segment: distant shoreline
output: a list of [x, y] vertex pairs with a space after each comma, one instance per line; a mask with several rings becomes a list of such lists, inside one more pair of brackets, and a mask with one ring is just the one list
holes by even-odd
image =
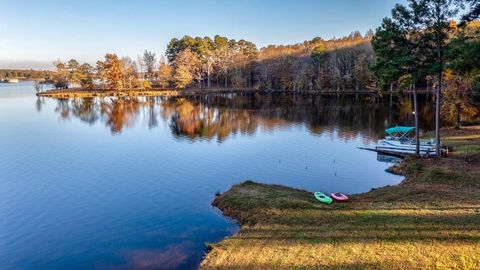
[[[251, 93], [261, 93], [265, 94], [272, 93], [288, 93], [311, 94], [342, 95], [361, 94], [372, 95], [391, 94], [389, 93], [381, 93], [377, 90], [289, 90], [257, 89], [238, 89], [234, 88], [200, 89], [187, 89], [183, 90], [175, 89], [167, 89], [155, 88], [147, 90], [136, 89], [123, 91], [109, 90], [103, 90], [99, 89], [93, 90], [76, 88], [72, 89], [54, 89], [35, 94], [40, 97], [63, 98], [74, 98], [79, 97], [83, 98], [104, 97], [118, 97], [141, 96], [186, 96], [210, 94]], [[433, 92], [419, 91], [419, 94], [433, 94]], [[404, 91], [403, 94], [409, 94], [409, 91]]]
[[79, 97], [83, 98], [100, 97], [115, 97], [138, 96], [178, 96], [180, 91], [174, 90], [159, 89], [143, 90], [130, 90], [126, 91], [104, 90], [96, 90], [74, 89], [53, 89], [43, 92], [36, 93], [36, 95], [40, 97], [63, 98], [72, 98]]

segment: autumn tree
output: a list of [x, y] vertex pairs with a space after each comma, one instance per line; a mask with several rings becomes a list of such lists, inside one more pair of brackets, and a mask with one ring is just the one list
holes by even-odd
[[[177, 69], [176, 60], [180, 52], [189, 49], [201, 65], [192, 76], [200, 88], [214, 84], [218, 87], [235, 87], [289, 89], [301, 89], [306, 90], [318, 89], [317, 83], [320, 76], [321, 87], [344, 89], [360, 89], [371, 88], [375, 78], [368, 68], [373, 60], [373, 51], [370, 43], [371, 35], [363, 37], [359, 32], [355, 32], [348, 36], [325, 41], [319, 38], [292, 45], [268, 46], [259, 50], [253, 43], [242, 39], [238, 41], [217, 35], [212, 39], [208, 37], [195, 37], [185, 36], [180, 39], [175, 38], [170, 41], [167, 47], [166, 56], [174, 71]], [[314, 49], [322, 43], [329, 49], [320, 54], [315, 54]], [[312, 56], [321, 56], [324, 60], [322, 66], [317, 66], [313, 60]], [[317, 73], [320, 67], [320, 75]]]
[[461, 78], [459, 75], [452, 70], [447, 70], [443, 75], [445, 83], [445, 88], [443, 94], [443, 98], [441, 115], [444, 119], [454, 123], [456, 129], [460, 129], [462, 119], [466, 119], [473, 118], [479, 114], [479, 110], [473, 102], [470, 94], [472, 85], [468, 79]]
[[158, 72], [157, 76], [158, 78], [158, 83], [160, 87], [165, 88], [169, 87], [172, 80], [173, 73], [173, 69], [170, 65], [166, 63], [163, 57], [160, 63]]
[[119, 91], [124, 90], [122, 83], [122, 65], [121, 61], [116, 54], [113, 54], [109, 53], [105, 55], [105, 60], [104, 65], [107, 85], [109, 89]]
[[180, 89], [184, 89], [185, 88], [193, 81], [193, 77], [187, 66], [183, 65], [179, 65], [175, 70], [174, 76], [175, 86]]
[[467, 23], [460, 28], [454, 28], [454, 37], [449, 43], [446, 48], [445, 56], [446, 62], [444, 75], [446, 87], [444, 93], [444, 100], [442, 103], [442, 113], [443, 117], [455, 123], [455, 128], [460, 129], [462, 118], [467, 119], [478, 115], [478, 109], [473, 100], [472, 89], [475, 82], [480, 79], [480, 34], [480, 25]]
[[183, 89], [192, 83], [195, 75], [198, 73], [199, 67], [199, 62], [197, 58], [190, 49], [185, 49], [178, 53], [175, 59], [175, 70], [173, 78], [174, 78], [175, 84], [177, 88]]
[[137, 73], [137, 66], [135, 62], [129, 57], [122, 57], [121, 62], [121, 74], [122, 88], [128, 90], [136, 88], [139, 84]]
[[100, 81], [102, 90], [106, 89], [105, 88], [105, 84], [107, 81], [107, 71], [105, 66], [105, 62], [100, 60], [96, 62], [96, 68], [95, 66], [96, 72], [96, 78]]

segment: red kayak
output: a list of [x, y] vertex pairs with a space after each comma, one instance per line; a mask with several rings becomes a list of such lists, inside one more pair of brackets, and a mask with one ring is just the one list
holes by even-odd
[[344, 194], [340, 193], [331, 193], [331, 196], [335, 201], [344, 202], [348, 201], [348, 197]]

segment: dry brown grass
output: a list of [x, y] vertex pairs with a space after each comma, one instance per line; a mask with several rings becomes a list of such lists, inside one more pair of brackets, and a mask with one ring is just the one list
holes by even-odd
[[409, 160], [399, 169], [406, 174], [406, 179], [399, 186], [390, 186], [373, 190], [367, 193], [352, 196], [351, 203], [324, 205], [317, 202], [309, 192], [280, 186], [259, 184], [249, 181], [235, 186], [215, 199], [214, 204], [230, 216], [237, 218], [243, 226], [238, 234], [213, 245], [211, 251], [201, 265], [201, 269], [480, 269], [480, 163], [465, 163], [460, 160]]

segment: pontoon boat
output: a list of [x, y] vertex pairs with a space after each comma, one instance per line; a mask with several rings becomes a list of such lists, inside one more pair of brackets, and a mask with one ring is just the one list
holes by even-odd
[[[380, 152], [390, 153], [407, 154], [415, 154], [416, 146], [415, 139], [410, 136], [415, 131], [415, 127], [403, 126], [397, 126], [384, 130], [387, 135], [384, 139], [379, 140], [375, 149]], [[419, 147], [419, 154], [422, 156], [431, 156], [436, 155], [436, 145], [433, 139], [428, 141], [421, 141]]]

